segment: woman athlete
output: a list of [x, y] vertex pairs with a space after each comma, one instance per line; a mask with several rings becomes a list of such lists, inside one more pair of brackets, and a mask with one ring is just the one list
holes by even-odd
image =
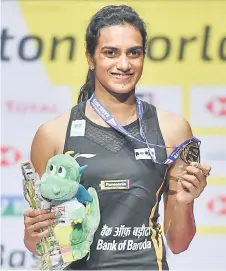
[[[83, 259], [71, 264], [70, 269], [113, 269], [117, 270], [134, 269], [167, 270], [168, 268], [163, 240], [163, 230], [165, 234], [169, 249], [176, 254], [183, 252], [188, 248], [196, 232], [194, 213], [193, 209], [194, 201], [204, 190], [211, 167], [197, 162], [189, 163], [176, 154], [174, 163], [163, 163], [173, 152], [174, 148], [163, 148], [159, 146], [176, 146], [193, 137], [189, 123], [183, 118], [157, 108], [143, 101], [136, 100], [135, 91], [138, 82], [142, 75], [147, 35], [143, 21], [131, 7], [125, 5], [117, 6], [110, 5], [99, 10], [92, 18], [86, 33], [86, 56], [90, 67], [85, 85], [81, 88], [77, 105], [69, 112], [65, 113], [59, 117], [42, 125], [38, 130], [33, 140], [31, 151], [31, 160], [37, 172], [40, 176], [44, 173], [47, 162], [54, 155], [68, 151], [85, 154], [95, 154], [93, 158], [88, 159], [80, 157], [78, 161], [80, 165], [88, 164], [88, 168], [83, 176], [82, 183], [87, 189], [90, 185], [97, 190], [100, 203], [101, 221], [93, 242], [89, 259]], [[56, 216], [51, 212], [40, 210], [27, 210], [24, 215], [25, 232], [24, 241], [29, 251], [37, 254], [35, 247], [41, 238], [49, 234], [48, 230], [40, 233], [40, 229], [55, 224]], [[162, 194], [164, 198], [164, 229], [160, 225], [158, 221], [159, 214], [158, 209]], [[150, 232], [141, 231], [150, 228]]]

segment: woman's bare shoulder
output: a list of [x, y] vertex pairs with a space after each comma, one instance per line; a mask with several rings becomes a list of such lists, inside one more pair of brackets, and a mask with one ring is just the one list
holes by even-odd
[[169, 144], [178, 144], [188, 138], [192, 136], [191, 126], [190, 125], [188, 121], [183, 117], [179, 115], [169, 112], [165, 110], [157, 109], [157, 113], [158, 117], [159, 125], [164, 138], [168, 143]]
[[36, 133], [36, 134], [40, 134], [46, 137], [50, 138], [54, 141], [55, 141], [60, 137], [63, 135], [66, 135], [66, 132], [68, 123], [70, 116], [70, 112], [64, 112], [64, 113], [54, 119], [48, 121], [42, 124], [38, 129]]
[[30, 158], [38, 174], [42, 175], [45, 169], [46, 164], [49, 159], [53, 156], [58, 153], [63, 153], [64, 144], [66, 136], [67, 127], [70, 115], [69, 111], [60, 115], [60, 116], [41, 125], [38, 129], [32, 141]]

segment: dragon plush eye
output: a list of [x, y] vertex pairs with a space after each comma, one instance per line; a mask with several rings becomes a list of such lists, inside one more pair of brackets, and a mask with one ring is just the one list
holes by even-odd
[[58, 176], [62, 177], [62, 178], [66, 177], [66, 169], [63, 167], [61, 165], [58, 171]]
[[53, 164], [51, 164], [49, 168], [49, 173], [50, 175], [54, 175], [56, 172], [56, 166]]

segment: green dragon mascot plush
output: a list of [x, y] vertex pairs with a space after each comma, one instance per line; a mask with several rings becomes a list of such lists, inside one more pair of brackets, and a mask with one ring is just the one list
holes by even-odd
[[[53, 229], [52, 242], [53, 242], [51, 255], [56, 257], [59, 252], [58, 261], [60, 256], [63, 263], [69, 263], [80, 259], [86, 256], [90, 251], [90, 247], [93, 241], [94, 234], [98, 227], [100, 220], [99, 200], [95, 189], [91, 187], [87, 190], [80, 183], [81, 174], [86, 170], [87, 165], [80, 167], [76, 160], [77, 156], [73, 157], [69, 154], [73, 152], [69, 152], [65, 154], [59, 154], [53, 157], [48, 161], [45, 172], [42, 177], [37, 183], [40, 194], [43, 199], [51, 202], [51, 211], [57, 212], [57, 225]], [[40, 245], [37, 248], [40, 253], [43, 252]], [[58, 249], [56, 249], [56, 245], [58, 245]]]

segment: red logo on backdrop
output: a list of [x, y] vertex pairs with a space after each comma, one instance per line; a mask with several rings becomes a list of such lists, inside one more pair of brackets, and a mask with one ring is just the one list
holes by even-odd
[[57, 105], [53, 104], [54, 105], [50, 105], [39, 103], [33, 103], [23, 102], [11, 100], [4, 101], [7, 112], [12, 113], [20, 114], [37, 113], [58, 113], [58, 109]]
[[226, 116], [226, 97], [217, 97], [215, 98], [209, 102], [207, 103], [206, 107], [209, 111], [211, 113], [217, 116]]
[[226, 196], [220, 196], [216, 198], [211, 200], [207, 203], [207, 207], [209, 210], [211, 212], [215, 214], [224, 215], [226, 215]]
[[20, 159], [21, 161], [22, 156], [20, 152], [14, 147], [10, 146], [2, 146], [1, 148], [0, 146], [1, 154], [0, 164], [2, 167], [15, 165]]

